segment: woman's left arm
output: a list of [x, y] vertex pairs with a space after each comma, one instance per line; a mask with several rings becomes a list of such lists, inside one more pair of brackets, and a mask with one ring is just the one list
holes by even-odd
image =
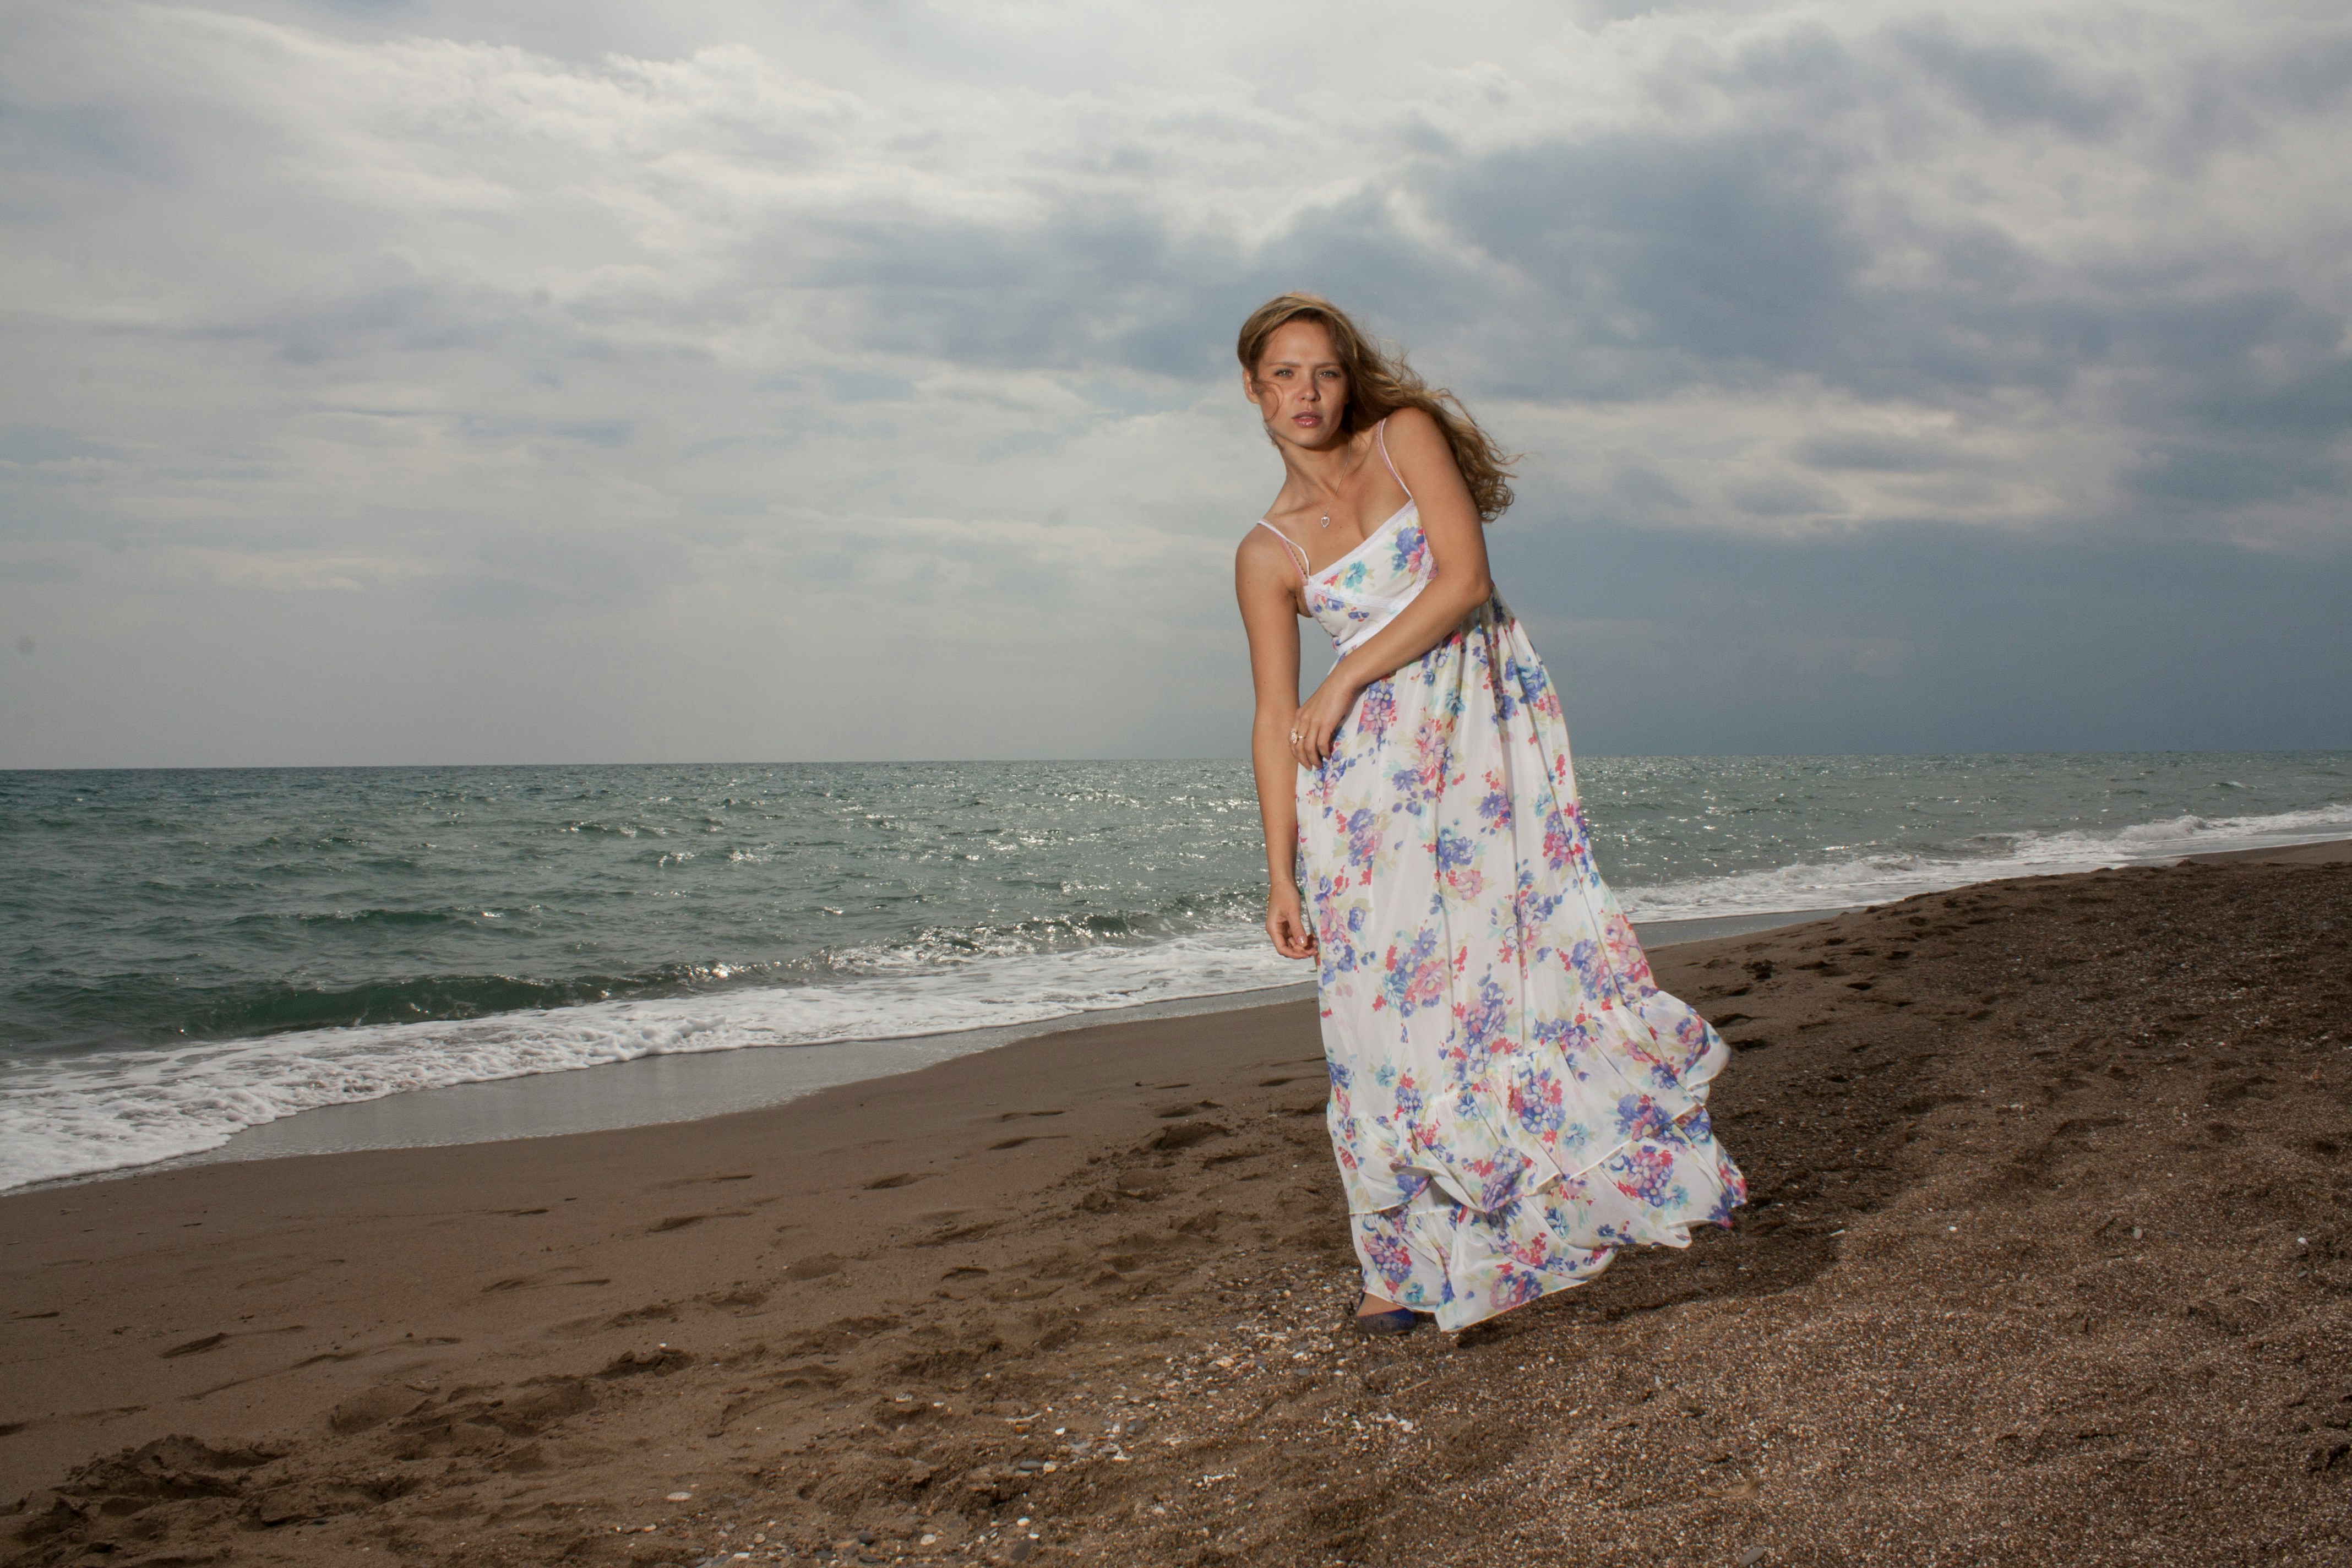
[[1336, 732], [1366, 687], [1415, 660], [1453, 634], [1467, 616], [1493, 595], [1482, 521], [1442, 429], [1428, 413], [1411, 407], [1390, 416], [1385, 431], [1387, 451], [1416, 507], [1435, 568], [1433, 579], [1385, 627], [1341, 658], [1297, 712], [1293, 753], [1302, 766], [1316, 768], [1328, 756]]

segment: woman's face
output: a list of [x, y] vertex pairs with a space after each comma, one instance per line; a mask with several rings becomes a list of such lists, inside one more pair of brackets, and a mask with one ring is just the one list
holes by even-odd
[[1286, 323], [1268, 337], [1254, 374], [1244, 377], [1245, 390], [1260, 408], [1269, 432], [1278, 440], [1308, 448], [1319, 448], [1340, 437], [1349, 393], [1347, 378], [1327, 328], [1320, 321], [1299, 320]]

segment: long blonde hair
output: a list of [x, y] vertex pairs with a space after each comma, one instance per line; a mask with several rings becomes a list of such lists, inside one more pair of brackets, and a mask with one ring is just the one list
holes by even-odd
[[1407, 363], [1401, 350], [1390, 354], [1364, 335], [1342, 310], [1318, 295], [1290, 291], [1267, 301], [1248, 317], [1238, 334], [1237, 355], [1246, 374], [1255, 378], [1268, 339], [1278, 328], [1298, 320], [1315, 321], [1325, 327], [1349, 381], [1349, 401], [1340, 427], [1349, 433], [1367, 428], [1400, 408], [1416, 407], [1430, 415], [1442, 428], [1483, 521], [1493, 521], [1512, 503], [1512, 458], [1483, 429], [1449, 389], [1430, 387]]

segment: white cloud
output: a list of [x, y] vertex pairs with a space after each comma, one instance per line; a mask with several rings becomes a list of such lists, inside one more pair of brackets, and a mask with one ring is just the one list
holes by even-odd
[[[760, 658], [746, 584], [803, 633], [885, 615], [954, 631], [958, 662], [983, 664], [1049, 626], [1138, 647], [1214, 641], [1205, 675], [1238, 683], [1223, 581], [1229, 550], [1277, 478], [1230, 382], [1224, 346], [1242, 310], [1276, 288], [1304, 282], [1355, 301], [1526, 448], [1523, 516], [1793, 540], [1948, 522], [2028, 534], [2217, 539], [2272, 551], [2342, 550], [2352, 452], [2352, 187], [2343, 179], [2352, 29], [2332, 8], [1986, 5], [1954, 21], [1927, 6], [1506, 7], [1439, 28], [1416, 6], [1368, 7], [1344, 35], [1256, 6], [904, 5], [863, 12], [718, 6], [413, 9], [384, 28], [357, 12], [291, 4], [255, 8], [19, 7], [0, 78], [15, 192], [0, 214], [8, 353], [0, 398], [1, 612], [29, 626], [75, 602], [184, 604], [194, 581], [241, 606], [307, 593], [381, 602], [373, 637], [470, 616], [524, 634], [626, 604], [688, 606], [666, 636]], [[1187, 677], [1114, 659], [1067, 689], [1149, 705]], [[1087, 722], [1041, 712], [1008, 748], [1084, 747]], [[903, 661], [898, 709], [937, 718], [930, 667]], [[799, 733], [785, 707], [756, 750], [787, 755]], [[272, 730], [247, 715], [224, 727], [266, 750]]]

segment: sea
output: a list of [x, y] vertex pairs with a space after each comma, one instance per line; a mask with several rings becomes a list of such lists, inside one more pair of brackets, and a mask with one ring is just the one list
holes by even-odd
[[[1181, 999], [1247, 994], [1312, 979], [1264, 939], [1261, 828], [1247, 764], [1226, 760], [807, 765], [621, 765], [0, 773], [0, 1190], [218, 1150], [244, 1131], [328, 1107], [666, 1056], [840, 1047], [894, 1040], [1003, 1027]], [[1655, 942], [1702, 921], [1853, 908], [1968, 882], [2352, 835], [2352, 752], [1581, 758], [1577, 769], [1600, 862], [1630, 915]]]

